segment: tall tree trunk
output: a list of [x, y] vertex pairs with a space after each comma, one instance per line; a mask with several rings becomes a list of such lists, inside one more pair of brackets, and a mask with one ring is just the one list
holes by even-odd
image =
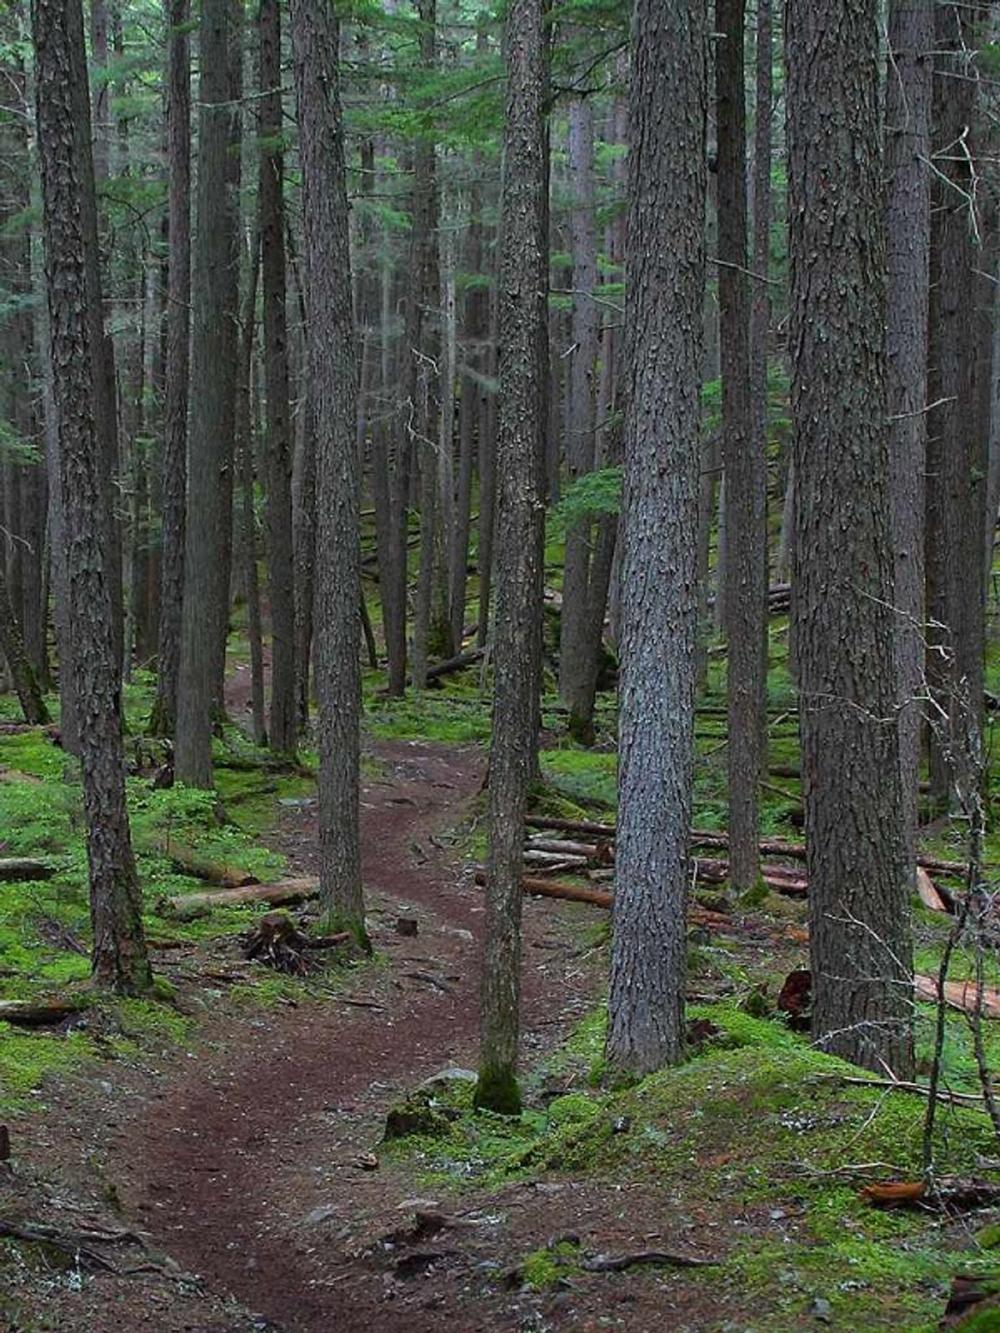
[[317, 642], [316, 672], [320, 750], [320, 898], [325, 914], [366, 941], [361, 875], [359, 825], [361, 683], [359, 657], [360, 549], [359, 530], [360, 491], [356, 442], [357, 361], [351, 301], [345, 154], [339, 84], [338, 24], [325, 0], [291, 0], [291, 18], [304, 192], [304, 237], [310, 299], [309, 348], [310, 385], [316, 428], [317, 522], [318, 562], [316, 596]]
[[94, 975], [97, 982], [133, 994], [148, 988], [151, 978], [142, 928], [140, 894], [132, 852], [126, 808], [120, 679], [111, 625], [111, 600], [106, 571], [106, 541], [111, 519], [99, 469], [99, 441], [94, 421], [91, 336], [95, 321], [89, 304], [100, 289], [99, 275], [86, 276], [87, 265], [96, 263], [96, 247], [88, 242], [87, 225], [95, 207], [82, 11], [78, 0], [33, 0], [31, 9], [35, 54], [36, 110], [43, 193], [43, 218], [51, 344], [68, 565], [70, 634], [75, 678], [88, 850]]
[[728, 751], [730, 882], [738, 892], [753, 887], [759, 872], [759, 796], [766, 680], [763, 641], [766, 628], [767, 590], [766, 465], [763, 437], [755, 431], [751, 390], [750, 301], [747, 264], [746, 137], [744, 50], [745, 0], [716, 0], [716, 92], [717, 96], [720, 334], [726, 514], [725, 608], [728, 645]]
[[877, 0], [789, 0], [787, 21], [792, 390], [797, 501], [793, 600], [800, 693], [800, 724], [808, 864], [814, 1037], [823, 1048], [867, 1067], [907, 1077], [912, 1069], [912, 978], [908, 890], [903, 844], [894, 665], [893, 571], [885, 376], [885, 254], [882, 216]]
[[637, 0], [632, 19], [632, 81], [630, 90], [627, 355], [630, 374], [625, 430], [625, 464], [621, 522], [622, 541], [619, 754], [619, 813], [609, 1001], [608, 1062], [615, 1072], [641, 1074], [682, 1057], [686, 944], [687, 837], [692, 799], [697, 615], [697, 507], [700, 458], [699, 434], [706, 187], [706, 10], [694, 0]]
[[[593, 102], [589, 97], [574, 98], [568, 109], [568, 167], [571, 202], [569, 220], [572, 266], [572, 299], [566, 403], [565, 452], [570, 485], [595, 467], [595, 443], [598, 331], [598, 314], [594, 296], [598, 280], [595, 206]], [[569, 709], [569, 733], [586, 744], [593, 744], [592, 704], [588, 709], [588, 682], [595, 653], [588, 630], [588, 604], [593, 526], [592, 516], [585, 514], [567, 523], [560, 633], [559, 685], [561, 697]]]
[[157, 693], [150, 725], [155, 735], [173, 735], [176, 723], [184, 582], [191, 277], [190, 230], [190, 45], [188, 31], [190, 0], [167, 0], [168, 37], [166, 130], [168, 159], [169, 248], [166, 329], [165, 399], [162, 471], [160, 598]]
[[295, 678], [295, 644], [292, 525], [290, 397], [286, 316], [286, 282], [283, 180], [280, 10], [278, 0], [262, 0], [259, 12], [260, 44], [260, 79], [259, 130], [261, 138], [259, 203], [261, 236], [266, 413], [267, 511], [269, 594], [272, 641], [269, 737], [271, 748], [280, 753], [293, 753], [296, 741]]
[[476, 1105], [512, 1114], [521, 1107], [516, 1075], [519, 1036], [521, 888], [523, 829], [537, 746], [537, 712], [540, 658], [535, 642], [541, 619], [539, 530], [545, 365], [541, 353], [547, 306], [547, 234], [545, 96], [545, 43], [541, 0], [512, 0], [506, 15], [505, 48], [507, 75], [501, 212], [503, 217], [499, 285], [499, 428], [497, 444], [497, 623], [503, 627], [494, 646], [494, 694], [489, 786], [490, 841], [481, 1008], [481, 1043]]
[[895, 669], [899, 692], [899, 756], [901, 776], [903, 834], [909, 884], [915, 888], [924, 657], [924, 523], [927, 426], [927, 346], [929, 295], [930, 213], [930, 138], [934, 29], [932, 0], [893, 0], [889, 14], [889, 60], [886, 85], [887, 393], [889, 420], [889, 472], [894, 558]]
[[196, 236], [194, 254], [192, 370], [183, 609], [176, 737], [176, 776], [189, 785], [207, 787], [212, 783], [211, 741], [214, 715], [219, 704], [217, 677], [220, 637], [224, 643], [228, 605], [228, 562], [220, 559], [219, 544], [228, 545], [229, 506], [233, 444], [234, 378], [232, 371], [236, 298], [235, 234], [237, 201], [231, 185], [230, 158], [235, 137], [235, 114], [231, 99], [231, 38], [238, 0], [203, 0], [200, 30], [199, 157]]
[[926, 556], [928, 639], [927, 672], [931, 695], [931, 797], [942, 807], [955, 800], [963, 811], [972, 795], [981, 756], [983, 732], [983, 574], [985, 446], [977, 428], [973, 397], [973, 268], [979, 268], [980, 221], [973, 192], [973, 144], [970, 138], [975, 104], [975, 82], [967, 63], [973, 38], [971, 18], [963, 5], [943, 4], [936, 9], [935, 47], [938, 57], [933, 96], [935, 129], [941, 163], [933, 212], [931, 303], [930, 400], [936, 404], [929, 418], [927, 447]]

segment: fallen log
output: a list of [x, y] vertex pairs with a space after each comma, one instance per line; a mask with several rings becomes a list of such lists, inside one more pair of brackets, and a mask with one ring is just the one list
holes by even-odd
[[[526, 825], [532, 829], [557, 831], [611, 840], [616, 837], [616, 826], [608, 823], [531, 815], [526, 820]], [[805, 844], [778, 838], [766, 838], [759, 841], [758, 848], [761, 853], [804, 861], [807, 854]], [[966, 863], [919, 854], [917, 864], [929, 872], [963, 879], [969, 871]], [[705, 846], [725, 849], [729, 848], [729, 837], [726, 831], [693, 828], [690, 834], [691, 847]], [[987, 863], [983, 869], [1000, 869], [1000, 863]], [[540, 842], [533, 845], [541, 846]]]
[[66, 999], [41, 1001], [0, 1000], [0, 1021], [19, 1026], [38, 1027], [56, 1025], [86, 1008], [86, 1002], [81, 999]]
[[[969, 1014], [974, 1014], [978, 1008], [984, 1018], [1000, 1020], [1000, 991], [989, 987], [983, 987], [977, 1000], [977, 984], [972, 981], [954, 981], [944, 983], [943, 994], [946, 1005]], [[914, 988], [917, 998], [937, 1004], [939, 999], [937, 978], [917, 974], [914, 978]]]
[[917, 893], [922, 903], [932, 911], [946, 913], [950, 910], [944, 899], [923, 867], [918, 865], [916, 869], [916, 885]]
[[481, 661], [485, 654], [485, 649], [481, 647], [459, 653], [450, 658], [429, 667], [425, 678], [429, 681], [438, 679]]
[[[521, 882], [523, 891], [535, 895], [586, 903], [606, 909], [610, 909], [612, 902], [612, 894], [606, 891], [588, 888], [556, 880], [551, 880], [539, 877], [523, 876]], [[475, 878], [477, 884], [483, 886], [488, 881], [485, 872], [477, 870]]]
[[524, 856], [525, 863], [541, 866], [559, 865], [569, 867], [585, 867], [591, 858], [587, 853], [562, 853], [529, 847], [525, 849]]
[[599, 841], [595, 843], [587, 843], [570, 840], [553, 839], [542, 836], [529, 838], [528, 849], [533, 852], [556, 853], [567, 856], [580, 856], [603, 865], [611, 864], [614, 858], [612, 843], [605, 841]]
[[153, 843], [150, 848], [165, 856], [175, 867], [193, 878], [230, 888], [239, 888], [260, 882], [244, 867], [219, 860], [200, 852], [189, 845], [170, 840]]
[[0, 881], [9, 882], [44, 880], [51, 878], [56, 872], [56, 868], [51, 862], [30, 858], [0, 858]]
[[319, 884], [318, 878], [309, 878], [290, 879], [267, 885], [250, 885], [160, 898], [155, 906], [160, 915], [169, 916], [185, 913], [201, 908], [209, 910], [220, 907], [259, 903], [275, 906], [294, 905], [318, 896]]

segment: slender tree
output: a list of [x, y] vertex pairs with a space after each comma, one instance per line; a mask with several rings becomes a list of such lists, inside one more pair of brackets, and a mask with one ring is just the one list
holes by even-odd
[[217, 688], [219, 641], [225, 637], [225, 612], [228, 608], [228, 565], [220, 548], [228, 550], [231, 480], [235, 378], [230, 372], [235, 343], [236, 280], [235, 249], [236, 202], [231, 173], [231, 153], [235, 135], [230, 64], [233, 28], [239, 0], [203, 0], [200, 27], [199, 156], [197, 199], [197, 229], [194, 254], [192, 376], [181, 649], [176, 744], [176, 772], [179, 779], [196, 786], [212, 785], [211, 741], [214, 716], [222, 701]]
[[761, 772], [766, 673], [763, 647], [767, 602], [766, 461], [763, 436], [754, 427], [751, 390], [750, 291], [747, 270], [746, 130], [744, 52], [745, 0], [716, 0], [716, 98], [717, 102], [720, 336], [726, 512], [725, 608], [728, 645], [728, 748], [730, 879], [735, 890], [752, 888], [759, 872], [759, 784]]
[[476, 1104], [500, 1112], [517, 1112], [521, 1103], [516, 1077], [519, 1032], [521, 887], [523, 828], [537, 745], [537, 716], [540, 655], [536, 647], [541, 611], [539, 543], [541, 459], [544, 402], [542, 385], [547, 283], [545, 127], [544, 121], [545, 45], [541, 0], [511, 0], [504, 35], [507, 78], [501, 211], [503, 216], [499, 285], [499, 415], [497, 444], [496, 617], [502, 631], [496, 635], [492, 740], [490, 749], [489, 816], [490, 839], [481, 1012], [481, 1048]]
[[903, 805], [903, 831], [909, 879], [915, 881], [924, 657], [924, 522], [927, 425], [927, 353], [931, 206], [930, 141], [934, 28], [932, 0], [894, 0], [889, 10], [889, 60], [886, 85], [887, 391], [889, 418], [889, 457], [894, 559], [895, 661], [900, 696], [899, 750]]
[[303, 184], [304, 233], [310, 320], [308, 330], [309, 384], [315, 430], [317, 507], [316, 666], [320, 753], [320, 898], [326, 915], [365, 940], [359, 833], [360, 727], [359, 605], [360, 599], [359, 480], [356, 438], [357, 363], [353, 323], [344, 142], [339, 81], [339, 24], [326, 0], [291, 0], [291, 20]]
[[697, 613], [697, 521], [706, 183], [706, 9], [695, 0], [637, 0], [632, 19], [632, 80], [630, 90], [626, 353], [628, 367], [622, 512], [619, 762], [619, 812], [609, 1001], [608, 1062], [614, 1073], [644, 1073], [681, 1057], [684, 1042], [685, 918], [688, 828], [692, 800]]
[[190, 0], [168, 0], [166, 124], [168, 163], [168, 278], [166, 324], [165, 402], [161, 478], [161, 545], [157, 691], [152, 718], [153, 733], [172, 736], [176, 723], [184, 571], [191, 274], [190, 239], [190, 44], [188, 30]]
[[868, 1067], [907, 1077], [912, 1069], [912, 980], [908, 893], [903, 841], [893, 648], [895, 627], [885, 375], [885, 264], [881, 180], [878, 5], [876, 0], [789, 0], [787, 20], [792, 396], [797, 497], [793, 602], [800, 695], [800, 725], [808, 866], [814, 1035], [823, 1048]]
[[101, 483], [98, 434], [95, 426], [90, 338], [95, 321], [89, 304], [100, 289], [99, 275], [87, 276], [86, 267], [96, 261], [96, 247], [88, 244], [86, 229], [95, 207], [82, 14], [79, 0], [32, 0], [36, 107], [43, 199], [43, 227], [53, 375], [67, 559], [70, 642], [75, 680], [89, 867], [94, 980], [127, 993], [139, 993], [151, 982], [141, 919], [141, 903], [126, 813], [119, 664], [113, 640], [111, 600], [106, 561], [110, 527], [107, 493]]
[[280, 5], [277, 0], [262, 0], [259, 11], [261, 96], [259, 108], [260, 158], [259, 214], [260, 218], [266, 405], [267, 515], [269, 596], [272, 637], [269, 737], [271, 748], [280, 753], [293, 753], [296, 741], [295, 674], [295, 623], [293, 573], [290, 394], [286, 304], [286, 278], [283, 180]]

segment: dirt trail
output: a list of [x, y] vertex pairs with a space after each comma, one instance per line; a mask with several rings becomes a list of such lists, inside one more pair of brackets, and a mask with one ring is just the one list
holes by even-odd
[[[441, 1327], [442, 1311], [422, 1310], [427, 1293], [388, 1291], [384, 1273], [357, 1258], [366, 1220], [398, 1206], [388, 1174], [363, 1168], [359, 1159], [376, 1145], [386, 1107], [399, 1092], [448, 1064], [473, 1064], [477, 1039], [481, 892], [434, 836], [456, 821], [481, 782], [482, 755], [470, 749], [397, 742], [377, 748], [385, 775], [366, 782], [362, 794], [363, 860], [377, 946], [390, 960], [376, 979], [362, 969], [352, 999], [375, 996], [380, 1008], [359, 1008], [341, 1002], [276, 1011], [254, 1021], [244, 1040], [224, 1041], [210, 1062], [198, 1062], [142, 1124], [135, 1158], [125, 1172], [126, 1207], [188, 1270], [200, 1274], [214, 1291], [228, 1292], [282, 1330], [429, 1330]], [[548, 935], [548, 914], [531, 912], [526, 943], [525, 1022], [578, 1011], [581, 1001], [565, 987], [568, 950]], [[316, 871], [315, 810], [288, 809], [278, 841], [296, 870]], [[406, 939], [394, 930], [397, 911], [419, 918], [419, 936]], [[453, 1327], [497, 1327], [495, 1319], [481, 1323], [471, 1308]]]

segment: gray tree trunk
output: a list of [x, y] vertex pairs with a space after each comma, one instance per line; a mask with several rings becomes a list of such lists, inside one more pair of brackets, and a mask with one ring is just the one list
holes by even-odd
[[693, 783], [697, 610], [697, 512], [700, 454], [699, 436], [706, 189], [706, 8], [695, 0], [637, 0], [632, 19], [632, 81], [630, 89], [627, 356], [630, 374], [626, 410], [622, 512], [618, 838], [609, 995], [608, 1064], [616, 1074], [642, 1074], [680, 1058], [683, 1052], [686, 943], [687, 842]]
[[801, 747], [808, 865], [814, 1037], [823, 1048], [859, 1064], [907, 1078], [912, 1068], [912, 973], [908, 891], [903, 841], [894, 666], [893, 566], [885, 378], [885, 258], [882, 203], [877, 0], [789, 0], [787, 22], [792, 388], [796, 498], [796, 533], [792, 604], [799, 675]]
[[720, 336], [726, 512], [725, 606], [728, 647], [728, 758], [730, 882], [738, 892], [754, 886], [759, 872], [759, 784], [762, 772], [766, 679], [764, 643], [767, 615], [766, 460], [763, 435], [755, 429], [751, 388], [750, 289], [747, 274], [746, 130], [744, 48], [745, 0], [716, 0], [716, 92], [718, 151]]
[[357, 361], [351, 300], [345, 155], [339, 79], [338, 24], [325, 0], [291, 0], [291, 21], [303, 180], [304, 239], [309, 293], [309, 384], [316, 428], [317, 521], [316, 662], [320, 758], [320, 901], [325, 914], [366, 941], [361, 875], [359, 826], [361, 686], [359, 656], [360, 553], [359, 526], [360, 492], [356, 438]]
[[292, 531], [290, 394], [286, 308], [286, 281], [283, 179], [280, 9], [278, 0], [262, 0], [259, 11], [260, 47], [260, 78], [259, 131], [261, 138], [259, 200], [262, 272], [266, 419], [268, 583], [272, 649], [269, 742], [272, 749], [281, 754], [294, 753], [297, 733], [295, 698], [295, 616]]
[[221, 702], [218, 690], [220, 639], [223, 653], [228, 609], [229, 562], [221, 548], [229, 549], [235, 378], [231, 370], [235, 343], [237, 198], [232, 186], [231, 156], [236, 135], [230, 63], [237, 0], [203, 0], [200, 30], [199, 155], [196, 232], [194, 254], [192, 368], [184, 587], [175, 756], [177, 777], [192, 786], [209, 787], [212, 782], [211, 742], [214, 719]]
[[165, 395], [161, 483], [161, 530], [160, 603], [157, 692], [151, 724], [154, 734], [172, 735], [176, 726], [178, 681], [184, 581], [191, 277], [190, 218], [191, 139], [190, 134], [190, 41], [187, 29], [191, 0], [167, 0], [168, 37], [166, 126], [169, 180], [168, 203], [168, 235], [169, 241], [166, 331]]
[[481, 1004], [479, 1077], [475, 1095], [477, 1104], [499, 1112], [514, 1113], [521, 1107], [516, 1075], [519, 1034], [521, 950], [520, 933], [523, 829], [537, 740], [537, 707], [540, 658], [535, 645], [542, 614], [539, 554], [545, 366], [541, 352], [547, 305], [546, 137], [544, 124], [545, 60], [541, 0], [513, 0], [507, 12], [505, 47], [507, 77], [501, 210], [503, 218], [499, 278], [499, 390], [496, 618], [501, 630], [494, 645], [494, 704], [489, 776], [489, 856]]
[[904, 845], [911, 891], [915, 887], [924, 659], [924, 526], [927, 425], [927, 351], [931, 204], [930, 141], [934, 29], [933, 0], [893, 0], [889, 14], [889, 59], [886, 84], [887, 396], [889, 419], [889, 469], [894, 558], [895, 668], [899, 692], [899, 756], [902, 788]]
[[99, 466], [100, 443], [94, 421], [91, 337], [95, 319], [89, 303], [100, 290], [99, 273], [87, 277], [86, 268], [96, 262], [96, 247], [88, 242], [87, 225], [95, 210], [82, 12], [78, 0], [33, 0], [31, 8], [35, 55], [36, 111], [42, 182], [47, 287], [67, 559], [71, 665], [75, 678], [88, 851], [94, 978], [99, 983], [129, 994], [145, 991], [151, 980], [141, 921], [141, 901], [130, 839], [126, 806], [119, 663], [115, 650], [106, 559], [110, 514]]

